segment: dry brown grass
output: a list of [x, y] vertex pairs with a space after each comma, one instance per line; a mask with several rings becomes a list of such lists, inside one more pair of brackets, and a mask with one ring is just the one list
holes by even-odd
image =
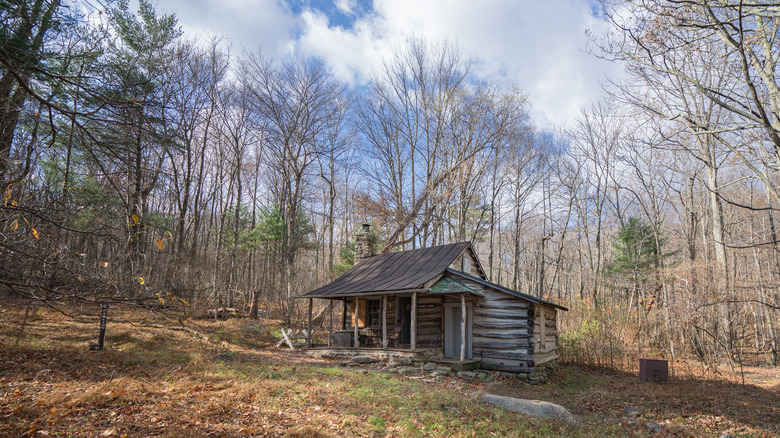
[[[56, 313], [40, 311], [30, 318], [23, 334], [18, 331], [24, 310], [10, 309], [0, 315], [0, 436], [159, 436], [163, 437], [250, 436], [334, 437], [359, 436], [646, 436], [645, 426], [629, 426], [621, 419], [624, 406], [635, 405], [647, 413], [646, 421], [655, 421], [667, 427], [662, 435], [687, 436], [714, 436], [727, 431], [739, 436], [777, 436], [779, 391], [779, 370], [749, 369], [747, 387], [740, 384], [739, 376], [720, 375], [717, 379], [701, 379], [691, 365], [690, 375], [662, 385], [639, 383], [635, 376], [563, 368], [550, 384], [532, 387], [507, 378], [502, 386], [463, 382], [455, 377], [434, 384], [369, 369], [343, 368], [334, 363], [271, 347], [275, 340], [272, 328], [251, 320], [199, 321], [197, 329], [211, 339], [205, 342], [184, 331], [142, 326], [180, 327], [177, 321], [152, 313], [111, 309], [105, 351], [88, 351], [87, 344], [97, 338], [97, 317], [68, 318]], [[586, 422], [581, 428], [526, 417], [488, 407], [479, 400], [484, 391], [551, 401], [566, 406]]]

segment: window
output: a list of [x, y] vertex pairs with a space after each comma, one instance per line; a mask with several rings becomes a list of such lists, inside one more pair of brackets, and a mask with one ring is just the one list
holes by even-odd
[[381, 301], [377, 299], [367, 300], [366, 306], [367, 327], [380, 327], [381, 323]]

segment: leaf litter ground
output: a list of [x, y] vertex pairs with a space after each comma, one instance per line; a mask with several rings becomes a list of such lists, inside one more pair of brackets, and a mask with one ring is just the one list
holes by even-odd
[[[665, 384], [642, 383], [635, 376], [564, 367], [548, 384], [531, 386], [513, 379], [496, 377], [493, 382], [467, 382], [453, 375], [441, 381], [381, 371], [381, 366], [345, 367], [336, 362], [311, 358], [301, 353], [273, 348], [278, 325], [248, 320], [199, 321], [198, 331], [210, 337], [206, 341], [178, 328], [176, 321], [154, 313], [111, 309], [104, 351], [90, 351], [87, 344], [97, 338], [97, 316], [67, 318], [58, 313], [39, 310], [27, 322], [24, 332], [20, 331], [24, 312], [10, 307], [0, 314], [0, 436], [230, 437], [251, 436], [330, 437], [355, 436], [650, 436], [646, 423], [655, 422], [663, 428], [657, 436], [720, 436], [723, 432], [738, 436], [780, 436], [780, 369], [748, 368], [745, 387], [738, 374], [701, 375], [696, 367], [676, 363], [675, 378]], [[581, 427], [532, 418], [490, 407], [480, 400], [485, 392], [560, 403], [584, 421]], [[637, 419], [625, 418], [626, 407], [634, 407], [644, 415]]]

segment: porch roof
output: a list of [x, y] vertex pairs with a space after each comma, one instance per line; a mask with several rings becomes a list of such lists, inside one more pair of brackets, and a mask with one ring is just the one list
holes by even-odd
[[424, 285], [444, 273], [451, 264], [470, 246], [470, 242], [462, 242], [453, 244], [378, 255], [367, 258], [331, 283], [309, 292], [300, 297], [305, 298], [332, 298], [358, 295], [400, 293], [419, 291], [430, 291], [430, 289], [423, 289]]
[[439, 280], [431, 287], [430, 294], [443, 294], [466, 293], [484, 297], [484, 294], [465, 285], [453, 278], [445, 276]]

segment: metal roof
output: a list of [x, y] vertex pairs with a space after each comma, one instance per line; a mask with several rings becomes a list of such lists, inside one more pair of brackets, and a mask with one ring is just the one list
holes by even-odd
[[447, 294], [466, 293], [483, 297], [486, 296], [481, 292], [477, 291], [465, 285], [453, 278], [444, 276], [431, 287], [430, 294]]
[[365, 259], [360, 263], [332, 282], [301, 296], [303, 298], [314, 298], [337, 297], [362, 294], [410, 291], [424, 287], [425, 283], [444, 273], [451, 264], [470, 246], [469, 241], [447, 245], [376, 255]]

